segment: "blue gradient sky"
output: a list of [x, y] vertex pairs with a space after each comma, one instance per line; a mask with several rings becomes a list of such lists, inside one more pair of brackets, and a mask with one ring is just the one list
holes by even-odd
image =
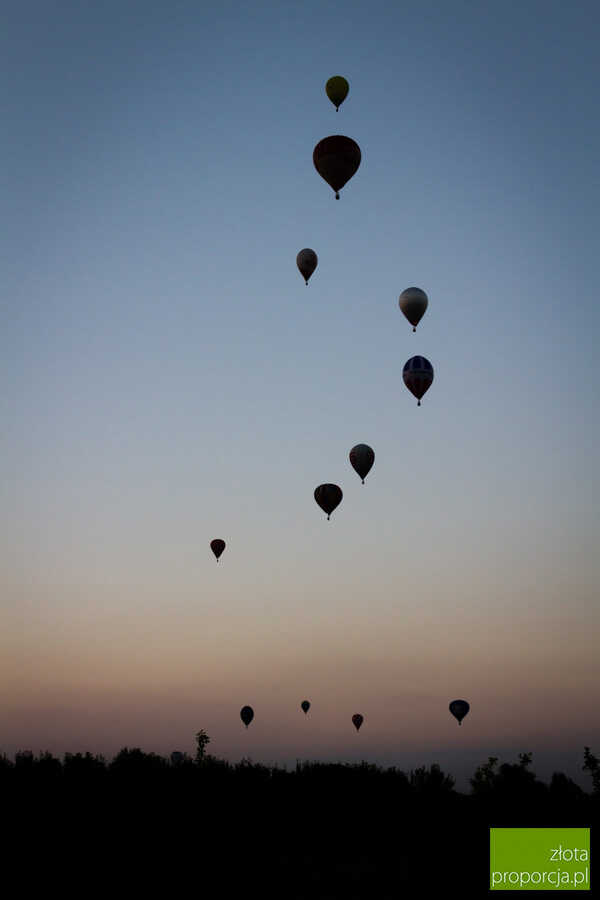
[[[530, 749], [540, 773], [561, 767], [577, 778], [584, 743], [600, 749], [598, 634], [598, 244], [599, 228], [598, 6], [591, 2], [316, 3], [182, 3], [13, 3], [0, 42], [3, 97], [2, 505], [1, 751], [86, 749], [111, 755], [126, 743], [163, 753], [193, 749], [193, 732], [205, 727], [219, 756], [281, 762], [299, 758], [366, 759], [408, 767], [438, 760], [460, 776], [491, 754], [509, 758]], [[329, 133], [349, 134], [362, 147], [362, 164], [338, 201], [312, 166], [312, 147]], [[403, 363], [418, 352], [430, 358], [437, 376], [420, 409], [401, 381]], [[427, 290], [431, 304], [415, 335], [398, 309], [398, 294], [412, 284]], [[329, 524], [313, 500], [313, 489], [321, 482], [338, 482], [345, 497]], [[377, 461], [364, 487], [347, 462], [348, 451], [359, 441], [374, 447]], [[348, 77], [351, 92], [337, 115], [323, 88], [334, 73]], [[307, 289], [295, 266], [296, 253], [314, 247], [320, 263]], [[446, 708], [454, 697], [468, 698], [473, 709], [459, 730]], [[217, 567], [207, 544], [214, 536], [229, 544]], [[256, 718], [247, 733], [238, 716], [248, 702]], [[349, 721], [355, 711], [366, 717], [358, 736]], [[307, 719], [298, 708], [305, 697], [314, 705]]]

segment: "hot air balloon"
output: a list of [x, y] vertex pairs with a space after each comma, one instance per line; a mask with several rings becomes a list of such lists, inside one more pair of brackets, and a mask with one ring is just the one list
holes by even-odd
[[247, 729], [253, 719], [254, 715], [253, 709], [249, 706], [245, 706], [241, 709], [240, 716]]
[[313, 162], [318, 172], [331, 187], [335, 191], [336, 199], [339, 199], [339, 191], [357, 171], [361, 161], [361, 152], [357, 143], [351, 138], [340, 135], [334, 135], [322, 139], [315, 147], [313, 153]]
[[212, 550], [218, 562], [220, 556], [223, 552], [226, 546], [225, 542], [221, 539], [213, 539], [210, 544]]
[[428, 304], [428, 298], [426, 293], [418, 287], [411, 287], [406, 289], [400, 294], [399, 301], [399, 306], [404, 315], [413, 326], [413, 332], [415, 332], [418, 323], [426, 311]]
[[308, 284], [308, 280], [316, 269], [318, 262], [318, 257], [314, 250], [309, 248], [305, 248], [298, 253], [296, 259], [297, 267], [304, 278], [307, 286]]
[[354, 469], [361, 478], [363, 485], [365, 478], [372, 467], [374, 462], [375, 454], [371, 447], [365, 444], [356, 444], [351, 450], [349, 454], [350, 463]]
[[403, 370], [403, 379], [406, 386], [418, 400], [418, 405], [421, 406], [421, 399], [432, 383], [434, 378], [434, 372], [431, 363], [425, 358], [421, 356], [414, 356], [405, 363]]
[[458, 721], [459, 725], [461, 725], [462, 720], [467, 714], [469, 712], [470, 706], [466, 700], [453, 700], [449, 705], [449, 709], [451, 713]]
[[327, 514], [327, 519], [330, 520], [330, 515], [341, 502], [343, 495], [342, 490], [336, 484], [322, 484], [315, 489], [314, 493], [314, 497], [317, 503]]
[[182, 764], [185, 758], [185, 754], [180, 751], [173, 751], [170, 755], [171, 765], [176, 766]]
[[332, 76], [326, 83], [325, 89], [328, 97], [335, 106], [337, 111], [349, 92], [349, 85], [347, 80], [342, 76]]
[[301, 708], [304, 712], [306, 715], [311, 705], [309, 701], [305, 700], [301, 702]]
[[360, 714], [354, 714], [352, 717], [352, 721], [357, 731], [359, 730], [364, 720], [362, 715]]

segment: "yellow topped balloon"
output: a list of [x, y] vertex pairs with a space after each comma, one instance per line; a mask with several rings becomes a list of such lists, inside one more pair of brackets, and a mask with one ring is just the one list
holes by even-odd
[[337, 111], [349, 92], [349, 83], [343, 76], [332, 76], [327, 82], [325, 88], [328, 97], [335, 106]]

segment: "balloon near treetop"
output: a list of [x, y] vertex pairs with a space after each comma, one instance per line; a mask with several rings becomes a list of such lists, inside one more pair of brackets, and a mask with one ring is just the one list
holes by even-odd
[[307, 286], [309, 279], [317, 267], [318, 259], [316, 252], [308, 247], [298, 252], [296, 259], [296, 263], [299, 270], [305, 280]]
[[332, 135], [321, 140], [315, 147], [313, 151], [313, 162], [317, 171], [335, 192], [336, 199], [339, 199], [339, 192], [342, 188], [356, 172], [361, 162], [361, 152], [357, 143], [351, 138], [340, 135]]
[[364, 480], [373, 465], [375, 456], [374, 452], [371, 447], [365, 444], [357, 444], [351, 450], [349, 454], [350, 463], [361, 479], [364, 485]]
[[416, 332], [416, 327], [426, 310], [428, 305], [428, 298], [426, 293], [421, 289], [417, 287], [411, 287], [406, 289], [400, 294], [399, 301], [399, 306], [404, 315], [413, 326], [413, 332]]
[[226, 546], [225, 540], [220, 539], [215, 539], [211, 541], [210, 546], [218, 562], [220, 556], [223, 552]]
[[341, 488], [334, 484], [322, 484], [315, 489], [314, 496], [316, 502], [327, 515], [329, 521], [331, 514], [340, 503], [342, 499], [343, 495]]
[[451, 713], [458, 721], [459, 725], [461, 725], [462, 719], [466, 716], [470, 709], [470, 705], [467, 701], [458, 699], [450, 702], [449, 709]]
[[410, 391], [418, 400], [418, 406], [421, 406], [421, 399], [433, 382], [434, 376], [433, 368], [430, 362], [425, 358], [421, 356], [414, 356], [405, 363], [403, 370], [403, 379], [406, 386]]
[[327, 95], [330, 100], [335, 106], [337, 112], [347, 95], [349, 90], [349, 83], [344, 77], [338, 75], [328, 79], [325, 88]]
[[244, 706], [240, 712], [240, 716], [247, 729], [253, 719], [254, 715], [253, 709], [249, 706]]

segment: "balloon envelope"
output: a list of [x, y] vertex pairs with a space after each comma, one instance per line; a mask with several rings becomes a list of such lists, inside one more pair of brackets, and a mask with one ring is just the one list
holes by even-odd
[[244, 706], [241, 710], [240, 715], [243, 722], [247, 728], [254, 716], [254, 710], [249, 706]]
[[336, 107], [336, 111], [347, 96], [349, 89], [349, 82], [342, 76], [332, 76], [326, 83], [325, 89], [328, 97]]
[[350, 463], [361, 479], [364, 485], [364, 479], [372, 467], [374, 462], [375, 454], [371, 447], [365, 444], [356, 444], [351, 450], [349, 454]]
[[313, 153], [313, 160], [316, 170], [332, 188], [336, 194], [336, 198], [339, 199], [339, 191], [356, 172], [361, 162], [361, 152], [357, 143], [351, 138], [340, 135], [334, 135], [322, 139], [315, 147]]
[[425, 358], [421, 356], [414, 356], [405, 363], [403, 370], [403, 379], [406, 386], [418, 400], [419, 406], [421, 399], [432, 383], [434, 378], [434, 372], [431, 363]]
[[305, 714], [307, 713], [310, 707], [310, 702], [306, 700], [305, 700], [301, 702], [301, 707]]
[[462, 720], [467, 714], [469, 712], [470, 706], [466, 700], [453, 700], [449, 705], [449, 709], [451, 713], [458, 721], [460, 726]]
[[341, 502], [343, 495], [341, 489], [336, 484], [322, 484], [315, 489], [314, 493], [314, 497], [317, 503], [327, 514], [329, 520], [330, 515]]
[[221, 539], [213, 539], [210, 544], [212, 550], [218, 561], [219, 557], [223, 552], [226, 546], [225, 542]]
[[418, 287], [411, 287], [406, 289], [400, 294], [399, 301], [399, 306], [404, 315], [413, 326], [413, 331], [416, 331], [416, 326], [426, 311], [428, 304], [428, 298], [426, 293]]
[[307, 285], [309, 279], [317, 267], [318, 259], [316, 252], [309, 248], [305, 248], [298, 253], [296, 259], [297, 267], [304, 278]]
[[354, 714], [352, 717], [352, 721], [357, 731], [359, 730], [364, 720], [363, 716], [360, 714]]

